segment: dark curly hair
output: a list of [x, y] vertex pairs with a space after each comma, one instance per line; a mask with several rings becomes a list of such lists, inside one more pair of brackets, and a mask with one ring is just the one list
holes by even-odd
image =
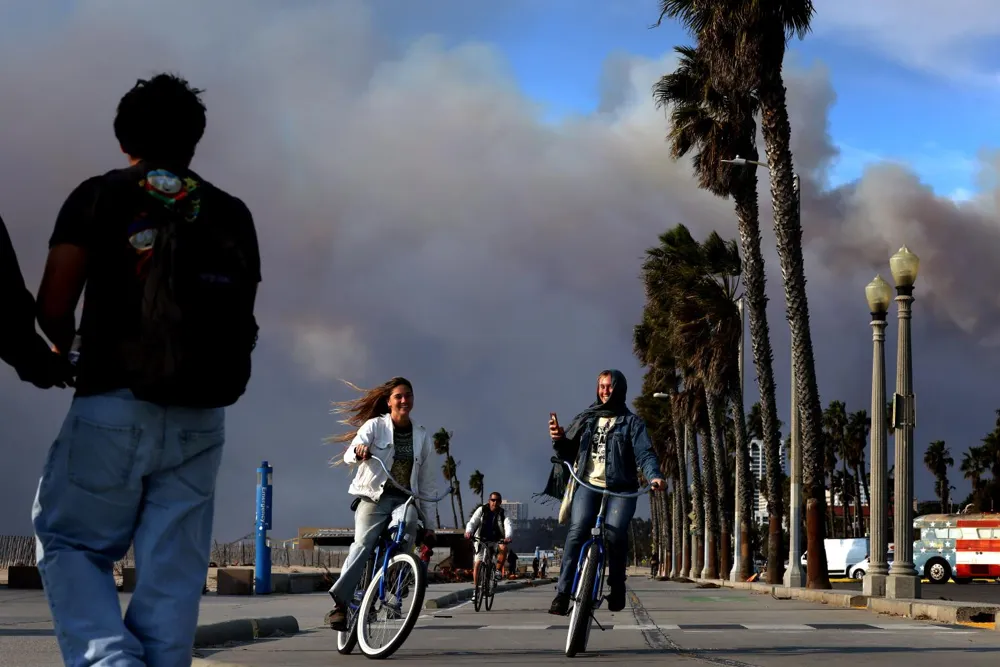
[[193, 158], [196, 147], [204, 133], [206, 125], [206, 108], [200, 97], [202, 90], [190, 87], [186, 80], [173, 74], [161, 73], [148, 80], [138, 80], [134, 87], [120, 99], [114, 123], [114, 131], [123, 151], [133, 158], [182, 166], [187, 166]]

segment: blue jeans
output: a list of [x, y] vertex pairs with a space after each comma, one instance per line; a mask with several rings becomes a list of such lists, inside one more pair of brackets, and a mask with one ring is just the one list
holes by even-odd
[[[594, 527], [602, 496], [582, 486], [577, 486], [573, 497], [570, 515], [570, 521], [557, 588], [559, 594], [571, 595], [580, 552], [585, 542], [591, 538], [590, 530]], [[618, 589], [625, 586], [628, 543], [628, 527], [636, 509], [637, 499], [609, 497], [605, 515], [606, 539], [606, 563], [609, 569], [607, 582], [610, 587]]]
[[[355, 512], [355, 537], [337, 580], [329, 590], [336, 604], [346, 607], [353, 598], [354, 592], [362, 578], [369, 559], [379, 538], [390, 522], [393, 510], [405, 503], [405, 498], [384, 492], [377, 503], [365, 497], [362, 498]], [[401, 549], [408, 553], [412, 552], [415, 542], [419, 516], [416, 507], [411, 503], [405, 518], [407, 542]]]
[[[190, 665], [201, 596], [206, 580], [211, 544], [216, 479], [224, 444], [224, 409], [200, 410], [164, 407], [136, 400], [127, 389], [95, 396], [74, 398], [58, 437], [49, 450], [32, 509], [38, 564], [65, 664], [74, 667], [174, 667]], [[137, 582], [123, 620], [112, 565], [126, 554], [133, 542]]]

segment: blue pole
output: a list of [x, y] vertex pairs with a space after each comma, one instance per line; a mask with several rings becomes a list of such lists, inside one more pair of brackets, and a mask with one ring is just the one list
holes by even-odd
[[256, 528], [255, 594], [264, 595], [271, 593], [271, 562], [269, 541], [267, 535], [267, 530], [271, 529], [272, 491], [272, 478], [273, 468], [269, 466], [267, 461], [263, 461], [257, 471]]

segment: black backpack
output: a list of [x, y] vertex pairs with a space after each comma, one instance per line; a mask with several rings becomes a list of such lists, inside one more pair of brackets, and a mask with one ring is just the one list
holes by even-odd
[[[135, 219], [152, 244], [140, 270], [142, 301], [138, 337], [124, 356], [132, 393], [139, 399], [162, 405], [195, 408], [215, 408], [233, 405], [245, 391], [251, 375], [251, 354], [257, 342], [258, 327], [253, 312], [258, 274], [240, 234], [239, 221], [226, 219], [223, 195], [188, 171], [178, 175], [166, 170], [141, 167], [139, 187], [131, 186], [136, 203]], [[221, 203], [213, 208], [213, 200]]]

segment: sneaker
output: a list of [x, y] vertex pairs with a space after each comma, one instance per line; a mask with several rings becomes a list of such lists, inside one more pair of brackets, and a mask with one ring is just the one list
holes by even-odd
[[548, 611], [549, 614], [561, 616], [565, 616], [569, 614], [570, 595], [559, 593], [553, 600]]
[[346, 607], [338, 604], [335, 608], [328, 613], [327, 618], [328, 625], [332, 630], [340, 632], [345, 632], [348, 630], [347, 623], [347, 612]]
[[617, 612], [623, 610], [626, 605], [626, 597], [624, 587], [610, 587], [609, 595], [607, 596], [608, 610], [611, 612]]

